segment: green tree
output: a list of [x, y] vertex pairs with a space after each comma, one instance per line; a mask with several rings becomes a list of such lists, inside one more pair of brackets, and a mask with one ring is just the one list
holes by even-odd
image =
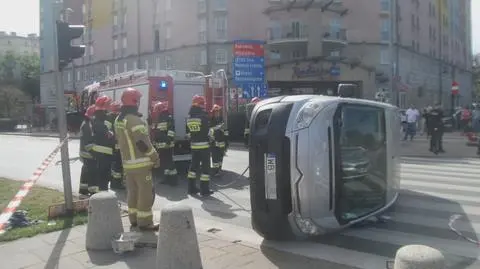
[[0, 73], [1, 84], [5, 85], [9, 85], [18, 84], [19, 81], [15, 78], [15, 73], [17, 66], [17, 60], [18, 58], [13, 51], [7, 51], [5, 54], [0, 57], [0, 67], [1, 75]]
[[25, 112], [25, 108], [26, 108], [24, 104], [26, 96], [20, 89], [14, 86], [8, 86], [2, 85], [0, 88], [0, 117], [9, 117], [7, 118], [22, 116]]
[[40, 60], [38, 56], [34, 54], [26, 55], [18, 58], [21, 72], [20, 85], [20, 89], [26, 94], [31, 97], [32, 100], [40, 98]]

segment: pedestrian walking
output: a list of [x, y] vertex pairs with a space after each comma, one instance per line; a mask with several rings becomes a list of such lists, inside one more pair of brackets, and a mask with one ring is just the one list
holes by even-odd
[[429, 150], [435, 154], [441, 153], [444, 152], [442, 143], [442, 139], [444, 124], [442, 118], [443, 120], [443, 111], [440, 106], [438, 103], [438, 105], [428, 113], [430, 127], [431, 129], [430, 148]]
[[412, 105], [411, 105], [409, 109], [405, 112], [406, 116], [407, 124], [407, 128], [404, 137], [404, 141], [408, 139], [409, 136], [411, 142], [416, 134], [417, 124], [420, 115], [418, 110]]

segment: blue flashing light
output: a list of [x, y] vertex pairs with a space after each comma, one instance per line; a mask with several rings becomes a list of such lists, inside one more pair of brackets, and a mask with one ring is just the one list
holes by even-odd
[[167, 90], [168, 88], [168, 82], [164, 80], [163, 80], [159, 82], [159, 89], [162, 90]]

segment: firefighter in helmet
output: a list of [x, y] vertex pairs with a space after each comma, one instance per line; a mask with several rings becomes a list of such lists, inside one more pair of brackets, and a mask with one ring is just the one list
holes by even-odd
[[92, 130], [92, 122], [95, 109], [95, 105], [91, 105], [93, 106], [88, 107], [84, 115], [85, 116], [84, 120], [81, 125], [80, 130], [80, 151], [79, 155], [81, 160], [83, 164], [81, 169], [79, 193], [82, 195], [90, 195], [90, 190], [95, 193], [99, 187], [94, 184], [97, 183], [93, 180], [96, 175], [96, 163], [94, 158], [92, 154], [93, 142], [94, 142]]
[[212, 194], [209, 184], [210, 178], [210, 151], [209, 146], [210, 142], [213, 138], [213, 133], [210, 128], [208, 120], [208, 116], [205, 110], [205, 99], [203, 96], [195, 95], [192, 100], [192, 105], [189, 112], [189, 116], [187, 120], [186, 129], [187, 135], [190, 139], [192, 158], [190, 167], [188, 173], [188, 193], [195, 196], [199, 191], [196, 184], [197, 176], [200, 176], [200, 194], [203, 196], [208, 196]]
[[114, 138], [112, 130], [112, 125], [108, 120], [107, 114], [110, 107], [111, 98], [105, 96], [101, 96], [96, 99], [93, 126], [94, 145], [92, 150], [97, 163], [97, 177], [96, 177], [98, 186], [100, 191], [108, 191], [108, 184], [111, 178], [111, 168], [114, 143]]
[[[113, 127], [112, 129], [115, 141], [113, 149], [113, 155], [111, 171], [111, 177], [110, 188], [118, 190], [124, 189], [122, 164], [121, 157], [118, 144], [116, 140], [115, 131]], [[121, 107], [121, 102], [115, 101], [110, 106], [110, 113], [108, 114], [109, 122], [113, 125], [117, 116], [119, 115]]]
[[246, 120], [246, 124], [244, 132], [244, 142], [247, 147], [249, 143], [250, 129], [250, 119], [253, 109], [258, 102], [260, 102], [260, 99], [257, 97], [255, 97], [251, 99], [250, 103], [249, 103], [245, 106]]
[[216, 176], [220, 173], [222, 166], [223, 162], [223, 158], [227, 149], [228, 130], [226, 130], [225, 124], [221, 113], [222, 107], [216, 104], [211, 108], [212, 117], [210, 121], [210, 125], [213, 132], [214, 139], [211, 144], [212, 169], [213, 175]]
[[152, 140], [161, 160], [161, 167], [156, 171], [163, 171], [163, 178], [161, 183], [166, 183], [170, 185], [177, 185], [177, 172], [173, 158], [173, 150], [175, 143], [175, 131], [173, 118], [169, 111], [168, 102], [159, 102], [154, 105], [152, 116]]
[[137, 227], [141, 230], [158, 230], [159, 226], [153, 223], [153, 217], [152, 208], [154, 200], [154, 192], [152, 178], [152, 168], [160, 166], [160, 162], [159, 157], [150, 140], [149, 131], [147, 125], [141, 118], [138, 112], [138, 109], [142, 95], [141, 92], [133, 88], [129, 88], [123, 91], [121, 98], [122, 104], [121, 111], [115, 122], [114, 126], [117, 139], [122, 158], [123, 171], [126, 177], [127, 198], [129, 218], [132, 228]]

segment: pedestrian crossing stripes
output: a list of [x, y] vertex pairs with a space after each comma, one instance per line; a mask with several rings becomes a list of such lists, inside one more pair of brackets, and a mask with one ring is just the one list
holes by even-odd
[[[383, 259], [393, 258], [398, 248], [407, 244], [422, 244], [434, 247], [442, 251], [447, 256], [448, 268], [480, 268], [479, 253], [480, 248], [462, 237], [467, 237], [477, 241], [477, 237], [480, 233], [480, 159], [460, 159], [409, 157], [404, 157], [400, 166], [401, 184], [401, 193], [396, 203], [392, 209], [384, 214], [390, 218], [386, 223], [374, 223], [356, 228], [350, 228], [338, 234], [327, 236], [318, 240], [311, 247], [315, 248], [319, 247], [361, 253]], [[251, 226], [250, 221], [249, 192], [245, 190], [231, 189], [224, 189], [221, 193], [217, 192], [212, 200], [199, 204], [193, 199], [188, 199], [186, 203], [193, 207], [196, 216], [207, 219], [222, 218], [230, 224], [249, 229]], [[460, 236], [449, 227], [449, 220], [456, 215], [460, 215], [464, 217], [455, 220], [454, 227], [463, 236]]]

